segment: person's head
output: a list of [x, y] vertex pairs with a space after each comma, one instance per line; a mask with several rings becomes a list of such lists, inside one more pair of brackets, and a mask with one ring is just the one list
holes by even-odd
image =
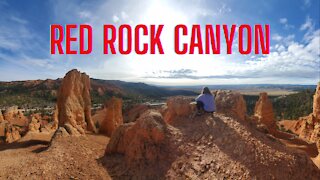
[[208, 87], [204, 87], [202, 91], [202, 94], [211, 94], [211, 93]]

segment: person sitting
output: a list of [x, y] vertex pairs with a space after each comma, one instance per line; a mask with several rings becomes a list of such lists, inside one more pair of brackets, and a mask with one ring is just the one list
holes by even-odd
[[198, 112], [197, 110], [197, 115], [201, 115], [203, 113], [201, 112], [206, 112], [211, 113], [215, 112], [215, 107], [214, 96], [210, 91], [208, 87], [204, 87], [201, 94], [195, 99]]

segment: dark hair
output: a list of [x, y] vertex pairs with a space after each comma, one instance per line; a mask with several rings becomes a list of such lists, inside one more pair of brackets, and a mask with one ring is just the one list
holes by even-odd
[[211, 93], [208, 87], [204, 87], [202, 91], [202, 94], [210, 94], [211, 96]]

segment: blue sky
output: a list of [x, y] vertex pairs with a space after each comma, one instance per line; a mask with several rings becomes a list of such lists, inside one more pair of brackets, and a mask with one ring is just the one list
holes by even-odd
[[[158, 1], [154, 0], [139, 0], [135, 1], [123, 0], [98, 0], [94, 1], [76, 0], [54, 0], [50, 1], [36, 0], [0, 0], [0, 81], [56, 78], [63, 77], [68, 70], [75, 68], [85, 72], [94, 78], [107, 79], [114, 79], [163, 85], [192, 85], [215, 84], [253, 84], [257, 83], [316, 84], [320, 79], [320, 34], [319, 23], [320, 5], [318, 0], [272, 0], [268, 1], [260, 0], [253, 1], [245, 0], [240, 1], [232, 0], [177, 0], [173, 1], [167, 0]], [[269, 55], [264, 56], [232, 54], [227, 56], [222, 49], [221, 55], [189, 55], [179, 56], [173, 53], [173, 29], [175, 25], [181, 23], [188, 25], [197, 24], [203, 25], [208, 24], [252, 24], [270, 24], [271, 41], [270, 46], [271, 50]], [[147, 24], [164, 24], [166, 28], [161, 36], [166, 55], [145, 55], [141, 56], [133, 54], [127, 56], [117, 55], [102, 55], [102, 24], [113, 24], [117, 26], [121, 24], [128, 24], [135, 25], [140, 23]], [[63, 25], [70, 23], [80, 24], [87, 23], [93, 27], [93, 53], [85, 56], [75, 55], [50, 55], [50, 24], [59, 24]], [[233, 52], [238, 51], [235, 45]], [[75, 43], [72, 48], [78, 48]], [[222, 48], [226, 48], [223, 43]]]

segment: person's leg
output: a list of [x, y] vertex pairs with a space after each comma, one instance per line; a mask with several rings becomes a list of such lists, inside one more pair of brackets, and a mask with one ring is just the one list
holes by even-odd
[[198, 112], [198, 114], [199, 114], [204, 111], [204, 106], [203, 102], [199, 101], [197, 101], [196, 104]]

